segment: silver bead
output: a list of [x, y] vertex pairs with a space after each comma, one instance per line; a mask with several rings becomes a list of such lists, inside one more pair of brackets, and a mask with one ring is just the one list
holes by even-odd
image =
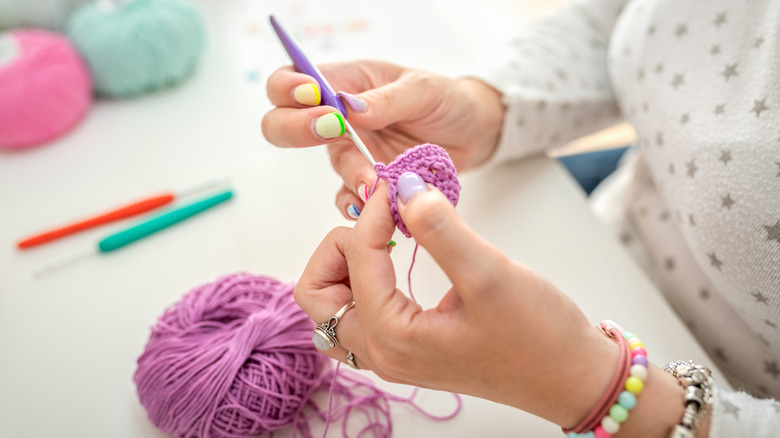
[[684, 399], [687, 402], [695, 402], [700, 406], [704, 404], [704, 391], [700, 387], [696, 386], [689, 386], [684, 389]]
[[669, 433], [669, 438], [694, 438], [693, 432], [689, 429], [680, 425], [676, 425], [672, 430], [670, 434]]

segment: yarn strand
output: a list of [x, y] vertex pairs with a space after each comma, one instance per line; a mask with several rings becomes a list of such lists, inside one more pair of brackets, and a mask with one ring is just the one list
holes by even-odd
[[[392, 432], [390, 403], [407, 403], [430, 419], [439, 420], [415, 404], [412, 399], [394, 396], [381, 390], [369, 379], [331, 366], [332, 362], [315, 349], [311, 341], [314, 324], [293, 300], [294, 284], [280, 282], [272, 278], [238, 273], [194, 289], [162, 314], [154, 327], [134, 375], [138, 396], [151, 422], [165, 433], [188, 438], [248, 438], [290, 427], [294, 437], [313, 438], [310, 424], [315, 418], [325, 422], [325, 434], [332, 423], [342, 422], [342, 436], [350, 437], [348, 428], [361, 418], [365, 423], [354, 436], [390, 437]], [[325, 412], [313, 398], [314, 394], [328, 390], [329, 400]]]

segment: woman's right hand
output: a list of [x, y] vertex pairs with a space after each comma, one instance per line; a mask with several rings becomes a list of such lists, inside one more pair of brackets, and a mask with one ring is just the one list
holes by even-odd
[[[336, 91], [350, 94], [345, 99], [350, 123], [378, 161], [388, 163], [406, 149], [422, 143], [434, 143], [446, 148], [459, 171], [473, 168], [487, 161], [496, 149], [503, 121], [504, 110], [499, 92], [480, 81], [472, 78], [453, 79], [377, 61], [355, 61], [320, 65], [320, 69]], [[332, 114], [337, 109], [327, 106], [319, 106], [319, 87], [313, 77], [296, 72], [289, 66], [278, 69], [268, 79], [268, 96], [275, 107], [264, 116], [262, 126], [266, 140], [279, 147], [308, 147], [327, 143], [334, 169], [343, 177], [344, 185], [337, 195], [336, 205], [345, 217], [356, 218], [347, 211], [353, 203], [361, 211], [377, 175], [349, 138], [337, 129], [328, 131], [329, 123], [338, 127], [338, 121]]]

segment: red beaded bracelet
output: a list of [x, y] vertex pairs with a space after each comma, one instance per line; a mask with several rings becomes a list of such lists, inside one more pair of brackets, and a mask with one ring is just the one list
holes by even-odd
[[643, 383], [648, 374], [647, 368], [649, 364], [644, 346], [637, 336], [624, 330], [613, 321], [605, 320], [598, 327], [608, 337], [620, 345], [620, 353], [618, 364], [606, 390], [602, 396], [583, 420], [571, 429], [562, 428], [569, 438], [609, 438], [620, 430], [620, 426], [628, 417], [628, 411], [634, 408], [636, 404], [636, 396], [643, 390]]

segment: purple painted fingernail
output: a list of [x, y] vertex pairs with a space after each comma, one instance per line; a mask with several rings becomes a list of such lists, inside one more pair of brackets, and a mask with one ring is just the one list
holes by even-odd
[[425, 182], [418, 174], [411, 172], [406, 172], [399, 177], [397, 187], [398, 185], [398, 195], [401, 201], [405, 204], [416, 194], [427, 190], [427, 186]]
[[338, 92], [337, 95], [343, 99], [350, 107], [354, 111], [360, 113], [368, 111], [368, 106], [367, 102], [363, 99], [357, 96], [344, 92]]

